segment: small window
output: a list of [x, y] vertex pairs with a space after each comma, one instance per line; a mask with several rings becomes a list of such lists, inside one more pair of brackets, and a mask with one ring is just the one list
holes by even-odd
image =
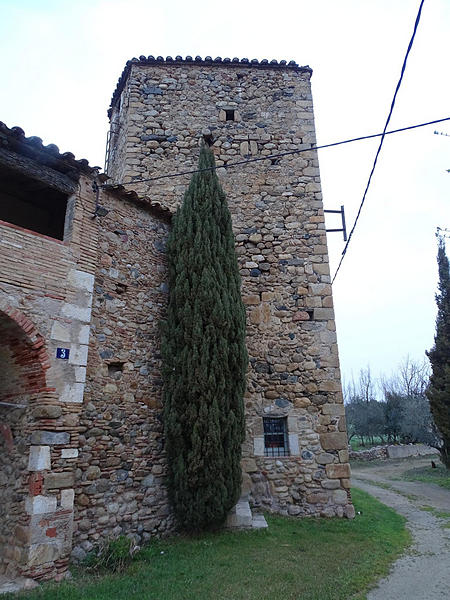
[[289, 445], [287, 427], [287, 418], [263, 418], [264, 432], [264, 452], [265, 456], [289, 456]]
[[235, 119], [235, 110], [231, 109], [226, 109], [225, 111], [226, 117], [226, 121], [234, 121]]
[[64, 232], [68, 195], [51, 187], [43, 182], [24, 175], [16, 171], [0, 166], [0, 220], [13, 224], [44, 235], [60, 240], [64, 240]]

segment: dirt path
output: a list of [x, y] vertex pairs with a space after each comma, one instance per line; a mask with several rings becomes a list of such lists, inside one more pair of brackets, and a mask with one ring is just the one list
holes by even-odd
[[450, 597], [450, 528], [444, 526], [449, 521], [437, 516], [429, 509], [424, 511], [423, 507], [431, 507], [436, 512], [450, 512], [450, 491], [432, 484], [398, 481], [391, 479], [401, 475], [405, 470], [429, 464], [429, 459], [411, 460], [405, 459], [401, 461], [390, 461], [374, 466], [353, 467], [353, 485], [369, 493], [401, 514], [407, 519], [407, 525], [413, 537], [413, 544], [406, 554], [395, 562], [389, 576], [379, 582], [378, 586], [368, 594], [367, 600], [442, 600]]

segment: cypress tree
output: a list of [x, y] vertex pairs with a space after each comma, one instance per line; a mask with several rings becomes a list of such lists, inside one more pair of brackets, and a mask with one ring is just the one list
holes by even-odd
[[245, 343], [245, 312], [240, 293], [240, 281], [230, 215], [225, 196], [216, 174], [214, 154], [204, 146], [200, 151], [199, 170], [205, 170], [193, 175], [181, 206], [175, 215], [167, 246], [169, 277], [169, 297], [167, 318], [163, 326], [162, 353], [163, 357], [165, 442], [168, 464], [168, 492], [178, 524], [183, 530], [196, 531], [220, 526], [239, 497], [241, 481], [241, 447], [245, 430], [243, 399], [248, 358]]
[[444, 238], [439, 238], [438, 257], [439, 282], [438, 286], [439, 292], [436, 296], [438, 311], [436, 322], [436, 330], [434, 347], [427, 354], [431, 364], [432, 372], [427, 393], [435, 424], [442, 438], [442, 444], [440, 448], [441, 458], [446, 467], [450, 469], [450, 279], [449, 262], [445, 250]]

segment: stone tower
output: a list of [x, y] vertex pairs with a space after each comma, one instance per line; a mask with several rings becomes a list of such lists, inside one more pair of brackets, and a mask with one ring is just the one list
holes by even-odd
[[[317, 151], [311, 149], [316, 142], [310, 80], [312, 69], [281, 61], [168, 57], [142, 57], [128, 61], [113, 95], [109, 115], [111, 124], [107, 152], [107, 172], [113, 183], [122, 184], [141, 198], [176, 210], [190, 177], [183, 173], [196, 168], [199, 146], [203, 141], [212, 147], [232, 216], [242, 280], [242, 296], [247, 308], [247, 343], [250, 359], [246, 398], [247, 437], [243, 449], [244, 482], [254, 505], [291, 515], [354, 516], [350, 494], [346, 426], [342, 394]], [[262, 159], [248, 164], [232, 165], [250, 159]], [[300, 148], [301, 153], [276, 156]], [[180, 173], [174, 177], [160, 177]]]

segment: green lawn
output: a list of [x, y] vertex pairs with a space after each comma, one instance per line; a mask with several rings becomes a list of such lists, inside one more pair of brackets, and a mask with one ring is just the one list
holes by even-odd
[[230, 532], [203, 535], [193, 538], [176, 538], [152, 543], [149, 547], [141, 551], [129, 569], [120, 575], [92, 576], [79, 571], [72, 581], [57, 585], [49, 584], [34, 592], [18, 595], [20, 599], [71, 600], [79, 599], [92, 600], [270, 600], [361, 600], [365, 598], [365, 591], [380, 577], [388, 572], [389, 566], [408, 544], [410, 539], [402, 517], [362, 491], [352, 490], [356, 508], [361, 513], [352, 521], [341, 519], [303, 519], [268, 516], [269, 527], [266, 531]]
[[450, 470], [445, 468], [445, 467], [439, 463], [435, 469], [430, 466], [414, 468], [407, 471], [402, 475], [402, 479], [409, 481], [418, 481], [426, 483], [433, 483], [450, 490]]

